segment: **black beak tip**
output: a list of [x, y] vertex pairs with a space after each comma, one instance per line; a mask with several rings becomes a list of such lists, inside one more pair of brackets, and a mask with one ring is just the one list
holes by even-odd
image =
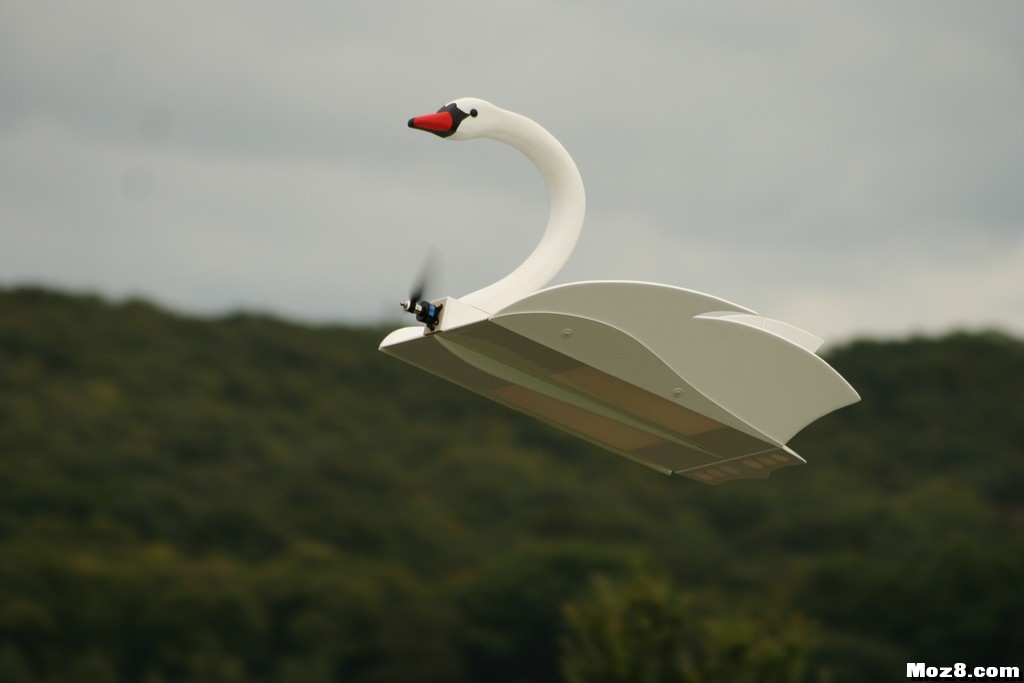
[[410, 118], [408, 121], [408, 127], [413, 128], [415, 128], [414, 119], [415, 118]]

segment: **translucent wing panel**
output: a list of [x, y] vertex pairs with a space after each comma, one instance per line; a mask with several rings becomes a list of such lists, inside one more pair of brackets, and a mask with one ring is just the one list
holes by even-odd
[[678, 474], [711, 484], [738, 478], [764, 478], [780, 467], [804, 463], [802, 459], [781, 445], [755, 437], [665, 397], [650, 392], [493, 323], [485, 321], [441, 334], [416, 336], [382, 347], [385, 352], [498, 402], [666, 474]]

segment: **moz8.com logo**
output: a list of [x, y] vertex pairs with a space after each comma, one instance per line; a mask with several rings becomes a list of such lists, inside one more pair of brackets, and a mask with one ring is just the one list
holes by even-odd
[[907, 663], [907, 678], [937, 679], [948, 678], [970, 678], [1016, 680], [1021, 679], [1020, 668], [1015, 666], [989, 667], [982, 666], [970, 667], [963, 663], [957, 663], [951, 666], [931, 666], [918, 662], [916, 663]]

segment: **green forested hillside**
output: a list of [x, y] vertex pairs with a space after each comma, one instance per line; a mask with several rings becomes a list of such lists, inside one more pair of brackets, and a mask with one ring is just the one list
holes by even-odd
[[826, 674], [835, 682], [904, 679], [906, 662], [1024, 665], [1024, 342], [994, 333], [887, 342], [863, 341], [832, 350], [828, 358], [861, 393], [864, 401], [813, 424], [790, 444], [810, 465], [781, 471], [767, 481], [733, 482], [716, 488], [658, 474], [538, 424], [378, 353], [381, 330], [305, 327], [251, 314], [212, 320], [176, 316], [139, 301], [119, 304], [34, 289], [0, 290], [0, 681], [242, 681], [275, 682], [562, 681], [579, 615], [597, 619], [642, 577], [655, 577], [646, 595], [698, 602], [703, 620], [744, 616], [768, 643], [776, 625], [802, 619], [811, 653], [806, 680]]

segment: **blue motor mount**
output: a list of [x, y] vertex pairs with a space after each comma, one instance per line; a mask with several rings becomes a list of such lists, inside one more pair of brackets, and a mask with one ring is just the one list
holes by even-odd
[[439, 322], [439, 318], [443, 305], [438, 304], [434, 304], [426, 300], [422, 300], [417, 303], [413, 303], [413, 299], [402, 303], [401, 305], [404, 310], [415, 315], [416, 320], [426, 325], [432, 332]]

